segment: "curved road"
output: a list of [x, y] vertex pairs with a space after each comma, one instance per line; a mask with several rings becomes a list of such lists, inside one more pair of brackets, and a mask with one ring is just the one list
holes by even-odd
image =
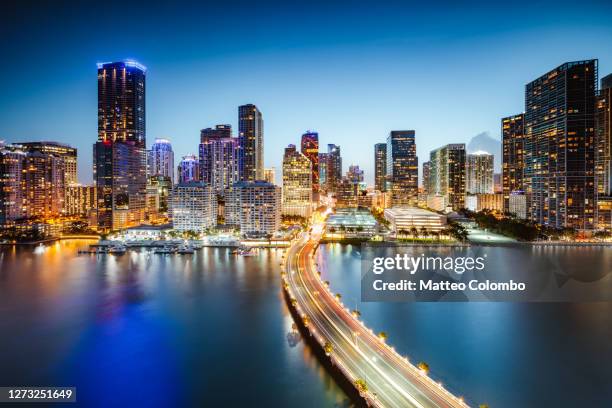
[[288, 249], [283, 278], [285, 286], [300, 315], [307, 318], [307, 327], [320, 344], [330, 343], [333, 348], [329, 356], [353, 384], [358, 379], [365, 381], [368, 391], [362, 394], [370, 405], [384, 407], [441, 407], [464, 408], [468, 406], [462, 399], [451, 394], [440, 384], [435, 382], [381, 340], [334, 297], [320, 277], [314, 264], [314, 254], [322, 232], [322, 224], [315, 224], [310, 237], [306, 234]]

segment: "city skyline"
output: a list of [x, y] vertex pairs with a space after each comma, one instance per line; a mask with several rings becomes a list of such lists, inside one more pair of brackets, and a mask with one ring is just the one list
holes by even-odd
[[[414, 129], [418, 133], [417, 154], [423, 163], [431, 150], [447, 142], [466, 143], [475, 135], [487, 130], [495, 140], [501, 140], [498, 118], [522, 111], [524, 86], [530, 81], [566, 61], [600, 57], [600, 77], [612, 71], [610, 60], [612, 29], [609, 5], [601, 3], [570, 12], [562, 8], [542, 14], [545, 4], [533, 6], [528, 14], [491, 6], [481, 8], [448, 6], [442, 11], [422, 7], [393, 4], [371, 10], [358, 5], [348, 12], [337, 5], [325, 5], [325, 10], [301, 9], [305, 21], [281, 20], [292, 11], [290, 6], [278, 9], [264, 4], [249, 28], [255, 28], [252, 49], [239, 43], [246, 27], [203, 34], [171, 25], [178, 30], [163, 40], [142, 22], [120, 33], [133, 41], [118, 41], [117, 33], [103, 38], [88, 24], [76, 22], [66, 27], [57, 42], [39, 40], [41, 29], [28, 29], [30, 24], [49, 25], [48, 16], [61, 23], [73, 12], [86, 18], [92, 12], [85, 6], [70, 8], [60, 4], [56, 10], [28, 10], [28, 23], [17, 26], [8, 20], [3, 30], [8, 38], [20, 38], [24, 45], [21, 51], [9, 43], [2, 48], [7, 59], [22, 63], [1, 67], [5, 92], [0, 98], [0, 137], [9, 143], [25, 140], [52, 140], [72, 145], [79, 150], [79, 181], [91, 183], [91, 160], [88, 142], [96, 135], [95, 63], [132, 57], [148, 67], [147, 128], [148, 148], [155, 138], [170, 138], [177, 158], [195, 152], [200, 129], [228, 122], [238, 129], [235, 107], [248, 103], [255, 104], [265, 114], [265, 167], [281, 167], [283, 146], [309, 129], [319, 132], [321, 146], [332, 143], [342, 146], [346, 163], [359, 163], [365, 171], [367, 183], [373, 184], [374, 171], [370, 152], [350, 147], [353, 138], [381, 140], [393, 129]], [[356, 33], [348, 25], [367, 20], [369, 11], [392, 19], [424, 20], [410, 25], [377, 24], [367, 33]], [[206, 21], [224, 10], [222, 6], [192, 6], [194, 17], [187, 16], [185, 10], [172, 11], [188, 18], [199, 17]], [[552, 41], [562, 29], [565, 34], [562, 46]], [[6, 15], [20, 17], [22, 10], [10, 8]], [[246, 60], [251, 74], [248, 81], [242, 76]], [[148, 22], [155, 22], [158, 14], [147, 13]], [[244, 21], [249, 16], [237, 12], [236, 21]], [[125, 15], [134, 16], [137, 9], [129, 6]], [[278, 23], [275, 29], [265, 26], [272, 19]], [[508, 55], [522, 64], [508, 63]], [[287, 33], [287, 39], [279, 39], [279, 33]], [[355, 122], [355, 116], [368, 119]], [[441, 113], [447, 120], [436, 120]]]

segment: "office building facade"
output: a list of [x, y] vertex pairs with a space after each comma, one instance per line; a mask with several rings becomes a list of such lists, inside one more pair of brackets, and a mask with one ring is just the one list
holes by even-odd
[[[464, 208], [466, 181], [466, 155], [465, 144], [449, 144], [430, 152], [430, 181], [431, 192], [430, 196], [434, 197], [436, 196], [443, 198], [439, 200], [435, 199], [438, 208], [441, 202], [456, 211]], [[428, 203], [430, 201], [428, 196]]]
[[125, 61], [98, 64], [98, 140], [94, 145], [94, 180], [97, 191], [97, 228], [102, 231], [116, 230], [141, 224], [145, 218], [147, 177], [146, 170], [145, 103], [145, 84], [146, 68], [135, 61]]
[[466, 162], [466, 193], [471, 194], [494, 194], [494, 182], [493, 178], [494, 174], [494, 157], [493, 155], [483, 151], [479, 151], [467, 155]]
[[529, 210], [529, 218], [536, 223], [555, 228], [574, 228], [580, 230], [594, 229], [595, 205], [595, 102], [597, 78], [597, 60], [589, 60], [566, 63], [527, 84], [525, 90], [525, 160], [524, 181]]
[[524, 141], [525, 137], [524, 126], [524, 114], [518, 114], [501, 119], [502, 147], [502, 190], [504, 197], [504, 212], [510, 212], [510, 195], [515, 192], [524, 192], [524, 169], [525, 165], [524, 156]]
[[263, 179], [264, 174], [264, 151], [263, 120], [262, 115], [258, 108], [252, 104], [239, 106], [239, 118], [240, 168], [240, 180], [250, 182]]
[[295, 145], [289, 145], [285, 150], [283, 158], [283, 176], [282, 214], [291, 216], [310, 217], [313, 206], [312, 167], [312, 160], [302, 153], [298, 152]]
[[382, 192], [386, 192], [386, 179], [387, 171], [386, 173], [387, 159], [387, 147], [386, 143], [377, 143], [374, 147], [374, 169], [375, 173], [374, 177], [375, 185], [375, 189]]
[[418, 159], [416, 153], [415, 130], [406, 130], [404, 131], [391, 131], [387, 139], [386, 147], [387, 145], [386, 190], [391, 192], [391, 201], [393, 206], [402, 205], [416, 205], [418, 198]]

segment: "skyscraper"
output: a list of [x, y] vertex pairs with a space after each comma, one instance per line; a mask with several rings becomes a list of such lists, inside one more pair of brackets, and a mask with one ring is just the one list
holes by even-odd
[[493, 155], [483, 151], [479, 151], [468, 155], [467, 154], [466, 167], [466, 193], [471, 194], [494, 194], [494, 182], [493, 177], [494, 167], [494, 157]]
[[595, 179], [597, 199], [596, 213], [597, 229], [612, 229], [612, 113], [612, 74], [605, 76], [601, 81], [601, 88], [597, 100], [597, 106], [596, 113], [597, 117], [596, 126], [596, 158]]
[[18, 144], [24, 147], [27, 152], [32, 152], [36, 151], [54, 156], [62, 159], [65, 172], [64, 176], [64, 185], [67, 186], [78, 184], [77, 173], [77, 149], [71, 146], [65, 144], [52, 141], [42, 141], [40, 142], [22, 142]]
[[314, 132], [308, 131], [301, 136], [301, 153], [308, 158], [312, 165], [312, 176], [311, 174], [313, 195], [317, 201], [320, 188], [319, 185], [319, 176], [320, 178], [319, 169], [319, 142], [318, 133]]
[[524, 192], [524, 168], [525, 164], [524, 159], [524, 114], [518, 114], [501, 119], [502, 147], [502, 180], [504, 200], [504, 212], [510, 212], [510, 195], [514, 192]]
[[65, 163], [63, 158], [50, 154], [46, 154], [39, 151], [32, 151], [25, 155], [22, 167], [23, 198], [26, 218], [38, 218], [45, 220], [58, 217], [63, 214], [64, 209], [65, 191], [64, 177], [65, 169]]
[[432, 151], [430, 155], [431, 170], [430, 168], [430, 185], [431, 189], [430, 196], [437, 196], [441, 197], [441, 201], [452, 207], [453, 210], [458, 210], [465, 207], [466, 169], [466, 155], [465, 144], [449, 144]]
[[382, 192], [386, 191], [386, 174], [387, 159], [386, 155], [387, 151], [387, 147], [386, 143], [377, 143], [374, 147], [374, 160], [375, 178], [374, 176], [375, 184], [375, 189]]
[[232, 136], [232, 130], [231, 125], [227, 124], [220, 124], [215, 126], [215, 128], [206, 128], [201, 130], [200, 135], [200, 140], [201, 144], [205, 139], [206, 140], [213, 138], [228, 138]]
[[312, 171], [312, 161], [305, 155], [297, 151], [295, 145], [289, 145], [285, 150], [283, 158], [283, 190], [282, 213], [286, 215], [299, 216], [307, 218], [311, 216], [313, 204]]
[[4, 226], [14, 221], [26, 216], [23, 191], [23, 185], [22, 181], [24, 160], [26, 154], [20, 146], [6, 145], [0, 140], [0, 227]]
[[349, 181], [350, 182], [354, 184], [358, 184], [364, 182], [364, 174], [363, 170], [360, 169], [359, 165], [350, 165], [348, 170], [347, 173], [346, 177]]
[[168, 139], [161, 138], [157, 138], [148, 152], [147, 164], [148, 166], [148, 176], [162, 176], [169, 177], [172, 182], [174, 182], [174, 154], [171, 143]]
[[319, 153], [319, 180], [320, 188], [321, 192], [327, 192], [327, 177], [328, 169], [327, 171], [328, 163], [328, 153]]
[[178, 171], [179, 183], [186, 183], [195, 182], [199, 181], [200, 177], [200, 170], [199, 161], [197, 156], [193, 154], [190, 154], [183, 157], [178, 167]]
[[145, 76], [146, 68], [137, 62], [127, 61], [98, 64], [98, 140], [94, 146], [94, 180], [97, 190], [97, 212], [98, 230], [107, 231], [138, 225], [145, 219], [146, 195]]
[[[240, 174], [239, 170], [241, 149], [238, 138], [231, 137], [231, 128], [225, 127], [228, 125], [217, 125], [216, 132], [201, 132], [201, 141], [199, 148], [200, 180], [208, 184], [219, 194], [224, 194], [224, 191], [229, 188], [240, 179]], [[221, 126], [223, 127], [221, 131], [218, 131]]]
[[342, 178], [342, 160], [340, 146], [333, 144], [328, 144], [327, 158], [326, 165], [326, 173], [325, 177], [326, 181], [326, 188], [327, 192], [335, 192], [338, 184]]
[[393, 206], [413, 204], [417, 204], [418, 194], [418, 159], [416, 153], [415, 130], [403, 130], [401, 131], [391, 131], [387, 139], [387, 152], [386, 156], [387, 162], [386, 176], [387, 184], [387, 191], [391, 191], [391, 202]]
[[276, 184], [276, 180], [275, 179], [276, 175], [276, 171], [275, 167], [270, 167], [272, 168], [265, 168], [264, 171], [264, 181], [265, 181], [272, 184]]
[[430, 192], [431, 188], [430, 182], [431, 184], [430, 176], [431, 178], [431, 162], [428, 161], [423, 163], [422, 168], [422, 178], [423, 192], [426, 197]]
[[525, 92], [525, 182], [529, 211], [529, 218], [534, 222], [556, 228], [572, 227], [581, 230], [592, 229], [594, 225], [595, 187], [594, 173], [595, 165], [594, 131], [595, 127], [595, 97], [597, 78], [597, 60], [590, 60], [565, 63], [526, 85]]
[[240, 179], [243, 181], [249, 181], [262, 180], [264, 167], [263, 132], [263, 123], [262, 114], [255, 105], [251, 104], [239, 106], [239, 131], [240, 153]]

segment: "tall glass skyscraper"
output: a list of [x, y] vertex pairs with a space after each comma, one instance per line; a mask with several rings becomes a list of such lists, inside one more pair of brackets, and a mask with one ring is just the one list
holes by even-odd
[[612, 74], [605, 76], [601, 81], [601, 89], [597, 100], [596, 153], [596, 172], [595, 170], [597, 202], [596, 211], [597, 229], [612, 229]]
[[401, 131], [391, 131], [387, 139], [386, 148], [387, 148], [386, 161], [387, 159], [386, 177], [387, 185], [386, 190], [391, 192], [391, 202], [393, 206], [417, 204], [418, 194], [418, 159], [416, 153], [415, 130], [403, 130]]
[[502, 138], [502, 189], [504, 197], [504, 212], [510, 212], [510, 195], [513, 193], [520, 193], [524, 192], [524, 114], [520, 114], [502, 118], [501, 126]]
[[312, 182], [312, 188], [314, 195], [314, 199], [317, 200], [320, 188], [319, 179], [320, 176], [319, 171], [319, 142], [318, 133], [314, 132], [308, 131], [301, 136], [301, 153], [309, 159], [312, 165], [312, 176], [311, 174]]
[[594, 225], [595, 187], [594, 173], [595, 169], [595, 102], [597, 78], [597, 60], [588, 60], [565, 63], [526, 85], [525, 92], [525, 181], [530, 220], [540, 224], [556, 228], [572, 227], [581, 230], [593, 229]]
[[240, 153], [240, 180], [247, 181], [263, 180], [264, 175], [263, 124], [262, 114], [255, 105], [251, 104], [239, 106], [239, 131]]
[[340, 182], [342, 178], [342, 160], [340, 146], [333, 144], [328, 144], [328, 147], [326, 157], [327, 161], [325, 174], [326, 186], [327, 192], [336, 192], [336, 188]]
[[147, 173], [148, 176], [162, 176], [169, 177], [172, 182], [174, 182], [174, 154], [171, 143], [168, 139], [161, 138], [157, 138], [148, 152], [147, 165], [148, 168]]
[[387, 147], [386, 143], [377, 143], [374, 147], [374, 160], [375, 178], [374, 176], [375, 184], [375, 189], [382, 192], [386, 191], [386, 185]]
[[98, 229], [102, 231], [110, 231], [141, 224], [145, 218], [146, 198], [145, 74], [147, 69], [136, 61], [128, 61], [104, 63], [98, 64], [98, 140], [94, 146], [94, 180], [97, 190], [97, 209]]
[[454, 210], [459, 210], [465, 207], [466, 171], [466, 155], [465, 144], [449, 144], [430, 152], [430, 195], [443, 197], [444, 207], [449, 206]]
[[483, 151], [479, 151], [468, 155], [467, 154], [466, 165], [466, 193], [471, 194], [494, 194], [494, 189], [493, 175], [494, 171], [494, 155]]
[[240, 161], [241, 147], [238, 138], [231, 137], [231, 127], [228, 125], [219, 125], [214, 129], [209, 128], [201, 131], [201, 142], [199, 146], [199, 156], [200, 180], [212, 186], [218, 194], [223, 195], [226, 189], [230, 188], [232, 185], [240, 180]]

